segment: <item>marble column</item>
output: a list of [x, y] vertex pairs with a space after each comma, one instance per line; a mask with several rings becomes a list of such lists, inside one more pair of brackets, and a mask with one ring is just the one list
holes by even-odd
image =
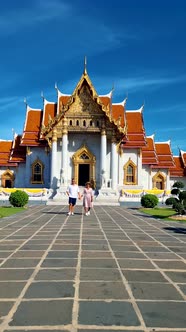
[[55, 128], [52, 133], [52, 143], [51, 160], [51, 174], [50, 185], [52, 189], [56, 189], [57, 187], [57, 181], [56, 172], [57, 156], [57, 132]]
[[111, 146], [111, 178], [112, 182], [111, 185], [113, 190], [116, 190], [118, 183], [118, 155], [116, 141], [114, 136], [112, 137]]
[[107, 186], [106, 181], [106, 159], [107, 147], [107, 143], [106, 130], [104, 129], [102, 129], [101, 134], [101, 148], [100, 165], [100, 183], [101, 187], [105, 187]]
[[61, 185], [64, 186], [64, 185], [66, 186], [68, 181], [67, 166], [68, 148], [68, 136], [67, 125], [67, 121], [65, 118], [63, 121], [62, 144], [62, 168]]

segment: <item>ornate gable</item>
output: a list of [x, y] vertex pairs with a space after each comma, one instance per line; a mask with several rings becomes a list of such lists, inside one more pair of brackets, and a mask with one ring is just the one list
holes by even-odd
[[98, 95], [85, 69], [84, 72], [79, 81], [72, 95], [68, 97], [68, 101], [64, 105], [62, 102], [59, 106], [59, 111], [57, 115], [52, 119], [48, 126], [43, 126], [41, 132], [43, 137], [50, 138], [52, 134], [52, 130], [55, 128], [57, 132], [57, 136], [60, 137], [64, 129], [64, 124], [68, 127], [68, 131], [75, 132], [83, 131], [86, 132], [88, 131], [93, 132], [101, 132], [102, 128], [106, 128], [109, 135], [115, 132], [115, 137], [119, 142], [124, 135], [127, 128], [121, 125], [121, 121], [119, 119], [115, 120], [112, 115], [112, 107], [111, 98], [107, 96], [107, 103], [102, 101], [103, 97]]

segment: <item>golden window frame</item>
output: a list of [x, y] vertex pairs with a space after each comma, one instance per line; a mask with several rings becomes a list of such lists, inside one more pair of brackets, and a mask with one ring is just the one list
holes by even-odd
[[152, 185], [153, 189], [157, 189], [156, 183], [159, 182], [163, 183], [162, 184], [162, 190], [165, 190], [166, 178], [166, 176], [161, 172], [159, 171], [153, 176], [152, 181]]
[[[137, 167], [135, 163], [129, 158], [128, 162], [125, 164], [123, 168], [124, 172], [124, 177], [123, 184], [126, 185], [136, 185], [137, 183]], [[131, 182], [128, 182], [127, 180], [127, 176], [129, 176], [129, 173], [128, 175], [127, 170], [129, 166], [131, 166], [133, 171], [132, 173], [133, 179], [135, 181]]]
[[[31, 168], [31, 183], [34, 184], [43, 184], [44, 182], [43, 178], [44, 172], [44, 165], [41, 161], [40, 159], [37, 159], [32, 163]], [[41, 168], [41, 174], [40, 172], [41, 178], [41, 180], [39, 181], [35, 181], [34, 179], [35, 173], [36, 175], [35, 171], [35, 167], [38, 163], [39, 164]]]

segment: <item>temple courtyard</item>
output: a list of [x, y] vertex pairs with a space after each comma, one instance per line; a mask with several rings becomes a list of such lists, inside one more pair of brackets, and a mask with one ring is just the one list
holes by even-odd
[[77, 205], [74, 216], [67, 216], [68, 206], [60, 206], [32, 205], [23, 212], [0, 220], [0, 332], [17, 331], [45, 331], [85, 332], [144, 331], [148, 332], [155, 331], [186, 331], [186, 223], [163, 221], [141, 214], [137, 208], [126, 208], [122, 206], [95, 206], [90, 216], [84, 216], [82, 206]]

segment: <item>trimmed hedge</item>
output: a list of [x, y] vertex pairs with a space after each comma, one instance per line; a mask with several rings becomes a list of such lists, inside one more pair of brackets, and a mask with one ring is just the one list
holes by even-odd
[[157, 196], [156, 196], [152, 194], [147, 194], [143, 196], [142, 195], [141, 201], [141, 205], [146, 208], [153, 208], [157, 205], [159, 200], [158, 200]]
[[19, 190], [15, 190], [17, 191], [11, 193], [9, 199], [10, 204], [14, 206], [15, 207], [24, 207], [28, 202], [29, 198], [28, 194], [23, 191]]
[[174, 197], [170, 197], [166, 199], [165, 204], [168, 205], [173, 205], [178, 202], [180, 201], [176, 198]]

